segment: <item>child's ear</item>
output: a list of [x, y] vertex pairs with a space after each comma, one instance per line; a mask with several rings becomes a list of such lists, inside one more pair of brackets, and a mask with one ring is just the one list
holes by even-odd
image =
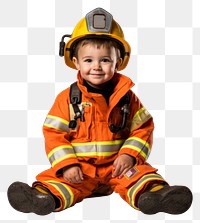
[[79, 65], [78, 61], [76, 57], [74, 57], [73, 56], [72, 61], [77, 69], [78, 71], [79, 69]]
[[120, 67], [123, 61], [122, 58], [119, 58], [117, 61], [115, 69], [117, 71], [119, 67]]

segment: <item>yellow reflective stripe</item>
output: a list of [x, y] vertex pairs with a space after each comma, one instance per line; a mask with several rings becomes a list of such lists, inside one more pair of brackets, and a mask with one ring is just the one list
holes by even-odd
[[50, 115], [47, 115], [46, 119], [44, 123], [44, 126], [51, 128], [53, 128], [57, 130], [68, 132], [69, 132], [69, 122], [59, 117]]
[[113, 141], [108, 141], [96, 142], [76, 143], [71, 143], [71, 145], [63, 145], [55, 148], [48, 154], [48, 158], [52, 166], [53, 167], [63, 160], [68, 158], [72, 158], [90, 156], [111, 156], [114, 154], [118, 153], [119, 150], [123, 144], [124, 140], [117, 140]]
[[147, 141], [144, 140], [138, 137], [132, 136], [134, 137], [130, 137], [126, 140], [127, 142], [132, 140], [136, 140], [144, 145], [150, 149], [150, 147]]
[[165, 181], [160, 175], [156, 174], [150, 174], [143, 176], [140, 180], [129, 189], [127, 193], [129, 199], [130, 205], [136, 209], [138, 209], [135, 204], [135, 200], [136, 194], [140, 188], [148, 182], [153, 181], [158, 181], [165, 182]]
[[69, 145], [63, 145], [58, 147], [57, 147], [52, 150], [48, 155], [49, 160], [53, 168], [56, 164], [57, 164], [65, 159], [73, 157], [77, 157], [76, 156], [74, 152], [73, 147]]
[[97, 145], [117, 145], [122, 143], [126, 140], [114, 140], [112, 141], [104, 141], [92, 142], [78, 143], [72, 143], [73, 146], [82, 146]]
[[137, 142], [138, 147], [140, 147], [145, 150], [146, 149], [147, 149], [146, 153], [147, 155], [149, 151], [150, 152], [151, 149], [149, 143], [147, 141], [140, 139], [142, 138], [136, 137], [131, 137], [129, 138], [125, 141], [129, 144], [131, 144], [135, 142], [136, 144]]
[[55, 153], [60, 150], [65, 149], [73, 149], [73, 147], [69, 145], [63, 145], [58, 147], [57, 147], [52, 150], [52, 151], [48, 153], [48, 158], [49, 158]]
[[57, 164], [65, 159], [71, 158], [75, 158], [78, 157], [74, 154], [66, 154], [65, 156], [61, 157], [60, 158], [55, 160], [51, 163], [52, 167], [53, 167]]
[[132, 131], [137, 128], [137, 127], [141, 125], [147, 121], [152, 117], [148, 111], [147, 112], [146, 108], [142, 107], [141, 109], [137, 111], [137, 112], [134, 116], [132, 120], [131, 126], [130, 130]]
[[58, 120], [63, 123], [67, 125], [69, 124], [69, 122], [59, 117], [51, 115], [47, 115], [48, 118], [50, 118]]
[[77, 156], [110, 156], [117, 153], [123, 144], [124, 140], [116, 140], [114, 141], [108, 141], [96, 142], [78, 143], [72, 143], [72, 145]]
[[65, 184], [61, 183], [57, 181], [53, 181], [52, 180], [48, 181], [44, 181], [44, 182], [49, 184], [53, 186], [61, 195], [63, 199], [64, 203], [64, 207], [63, 209], [69, 208], [72, 204], [74, 199], [74, 195], [70, 188], [70, 187]]
[[92, 156], [110, 156], [114, 154], [118, 153], [118, 151], [114, 152], [90, 152], [80, 153], [76, 153], [77, 157]]
[[150, 146], [147, 141], [140, 139], [142, 138], [135, 137], [131, 137], [127, 139], [121, 149], [128, 148], [134, 150], [138, 152], [146, 159], [147, 159], [150, 154], [151, 148], [150, 150]]
[[[140, 150], [142, 149], [137, 148], [139, 147], [129, 145], [128, 147], [126, 146], [125, 148], [128, 148], [136, 151], [140, 154], [145, 158], [145, 161], [147, 159], [147, 155], [142, 151]], [[122, 147], [122, 149], [123, 149], [123, 148]]]

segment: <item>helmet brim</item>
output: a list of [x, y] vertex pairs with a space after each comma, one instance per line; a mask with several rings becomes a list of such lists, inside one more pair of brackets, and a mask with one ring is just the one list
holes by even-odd
[[127, 41], [115, 35], [111, 35], [103, 33], [95, 33], [97, 34], [82, 35], [75, 37], [71, 39], [65, 44], [64, 55], [66, 65], [73, 69], [77, 69], [74, 64], [72, 60], [73, 54], [73, 49], [76, 44], [81, 40], [86, 39], [93, 39], [91, 38], [98, 39], [106, 39], [114, 41], [119, 45], [122, 58], [122, 60], [123, 60], [121, 64], [118, 68], [119, 71], [124, 69], [127, 65], [130, 57], [131, 49], [131, 48]]

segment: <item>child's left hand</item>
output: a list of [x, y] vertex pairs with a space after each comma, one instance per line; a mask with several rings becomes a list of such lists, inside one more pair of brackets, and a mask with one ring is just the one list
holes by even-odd
[[116, 160], [114, 161], [113, 166], [113, 171], [112, 176], [113, 178], [118, 176], [119, 179], [122, 178], [125, 173], [135, 165], [135, 158], [127, 154], [123, 154], [119, 156], [118, 156]]

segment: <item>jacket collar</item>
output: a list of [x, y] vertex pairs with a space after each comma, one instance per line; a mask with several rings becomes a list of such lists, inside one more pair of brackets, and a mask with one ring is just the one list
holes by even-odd
[[[115, 73], [115, 74], [112, 80], [115, 86], [114, 89], [112, 96], [121, 95], [123, 96], [124, 95], [135, 85], [132, 81], [131, 79], [126, 76], [119, 73]], [[78, 85], [83, 94], [87, 94], [86, 95], [90, 94], [87, 90], [87, 89], [84, 85], [84, 81], [80, 74], [80, 70], [77, 75]]]

